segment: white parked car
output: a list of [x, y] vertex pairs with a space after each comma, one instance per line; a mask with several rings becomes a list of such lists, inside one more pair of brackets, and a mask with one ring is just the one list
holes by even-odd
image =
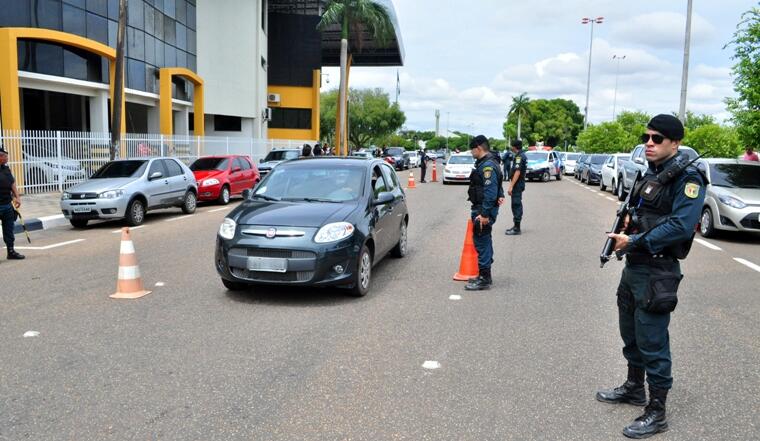
[[420, 167], [421, 158], [417, 151], [412, 151], [408, 153], [410, 162], [409, 164], [410, 168], [413, 168]]
[[444, 167], [443, 178], [443, 184], [448, 184], [454, 182], [469, 182], [470, 178], [470, 175], [474, 168], [475, 160], [469, 152], [466, 153], [452, 154], [449, 158]]
[[756, 233], [760, 233], [760, 163], [752, 161], [746, 161], [734, 159], [704, 159], [699, 161], [698, 167], [707, 174], [709, 182], [706, 191], [706, 196], [700, 220], [700, 234], [705, 237], [711, 237], [715, 235], [717, 230], [736, 231]]
[[574, 175], [577, 163], [577, 161], [583, 153], [565, 152], [560, 152], [560, 156], [563, 166], [563, 173], [566, 175]]
[[61, 156], [59, 161], [57, 152], [53, 149], [35, 146], [23, 151], [23, 156], [25, 179], [26, 187], [42, 186], [57, 183], [61, 180], [63, 183], [70, 182], [82, 182], [88, 178], [87, 173], [78, 161], [69, 157]]
[[628, 153], [619, 153], [608, 156], [609, 157], [602, 166], [602, 175], [600, 183], [600, 190], [605, 191], [609, 189], [615, 195], [618, 187], [617, 182], [617, 177], [622, 173], [621, 170], [623, 163], [629, 160], [630, 154]]

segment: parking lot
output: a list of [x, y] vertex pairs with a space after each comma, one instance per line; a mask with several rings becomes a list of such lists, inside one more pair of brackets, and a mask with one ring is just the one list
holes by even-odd
[[[598, 257], [618, 203], [610, 193], [568, 179], [527, 185], [522, 237], [506, 237], [500, 232], [512, 225], [508, 206], [503, 207], [495, 228], [494, 286], [489, 292], [467, 293], [451, 278], [458, 266], [469, 209], [464, 185], [421, 184], [406, 193], [409, 210], [409, 254], [403, 259], [385, 259], [374, 269], [371, 291], [365, 298], [354, 298], [337, 289], [256, 288], [237, 293], [225, 290], [214, 268], [214, 243], [219, 224], [240, 199], [227, 206], [200, 204], [195, 214], [184, 215], [177, 209], [148, 213], [145, 224], [132, 232], [143, 281], [152, 294], [133, 302], [108, 299], [116, 287], [121, 222], [96, 223], [84, 231], [65, 227], [34, 233], [33, 247], [23, 247], [26, 261], [0, 261], [5, 305], [0, 314], [0, 439], [70, 440], [406, 439], [413, 440], [558, 439], [599, 440], [621, 439], [620, 429], [641, 411], [633, 406], [608, 406], [593, 399], [596, 388], [619, 385], [626, 372], [618, 333], [615, 291], [623, 263], [612, 262], [600, 270]], [[760, 412], [760, 296], [760, 237], [724, 233], [715, 239], [698, 239], [683, 266], [682, 294], [670, 328], [676, 381], [668, 402], [671, 428], [662, 440], [747, 440], [760, 438], [756, 415]], [[409, 171], [398, 172], [404, 184]]]

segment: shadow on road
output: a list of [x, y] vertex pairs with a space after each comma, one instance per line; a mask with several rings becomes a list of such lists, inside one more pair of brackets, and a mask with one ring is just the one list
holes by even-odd
[[[747, 233], [743, 232], [723, 231], [717, 231], [717, 233], [713, 240], [731, 243], [742, 244], [760, 244], [760, 234]], [[697, 234], [696, 237], [703, 238], [701, 235]]]
[[[287, 287], [255, 285], [244, 291], [226, 291], [227, 297], [236, 302], [247, 304], [260, 304], [303, 307], [316, 307], [335, 306], [349, 303], [362, 302], [369, 297], [359, 298], [350, 296], [348, 290], [332, 287], [319, 288], [309, 287]], [[371, 291], [367, 296], [371, 297], [374, 293]]]

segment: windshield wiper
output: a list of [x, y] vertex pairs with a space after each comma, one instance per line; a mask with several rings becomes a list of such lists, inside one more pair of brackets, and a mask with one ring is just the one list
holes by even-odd
[[280, 198], [269, 196], [262, 194], [255, 194], [251, 197], [255, 198], [259, 198], [264, 199], [270, 201], [281, 201], [281, 198]]
[[304, 198], [285, 198], [282, 200], [291, 201], [298, 201], [315, 202], [336, 203], [340, 203], [340, 201], [324, 198], [320, 198], [306, 197]]

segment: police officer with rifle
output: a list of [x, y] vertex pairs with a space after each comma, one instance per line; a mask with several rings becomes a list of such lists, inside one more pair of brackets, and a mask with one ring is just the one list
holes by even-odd
[[[635, 184], [622, 207], [600, 258], [603, 267], [614, 252], [619, 259], [625, 256], [626, 262], [617, 291], [620, 333], [624, 344], [623, 352], [628, 364], [627, 382], [617, 388], [597, 391], [596, 400], [609, 403], [627, 403], [645, 407], [644, 413], [622, 430], [625, 436], [636, 439], [648, 437], [668, 429], [666, 417], [666, 398], [672, 385], [671, 362], [668, 327], [670, 322], [670, 313], [676, 308], [678, 287], [682, 278], [679, 261], [688, 257], [705, 196], [706, 179], [678, 148], [684, 135], [683, 125], [675, 116], [660, 114], [651, 119], [641, 140], [645, 145], [649, 169]], [[650, 390], [648, 402], [644, 386], [645, 377]]]

